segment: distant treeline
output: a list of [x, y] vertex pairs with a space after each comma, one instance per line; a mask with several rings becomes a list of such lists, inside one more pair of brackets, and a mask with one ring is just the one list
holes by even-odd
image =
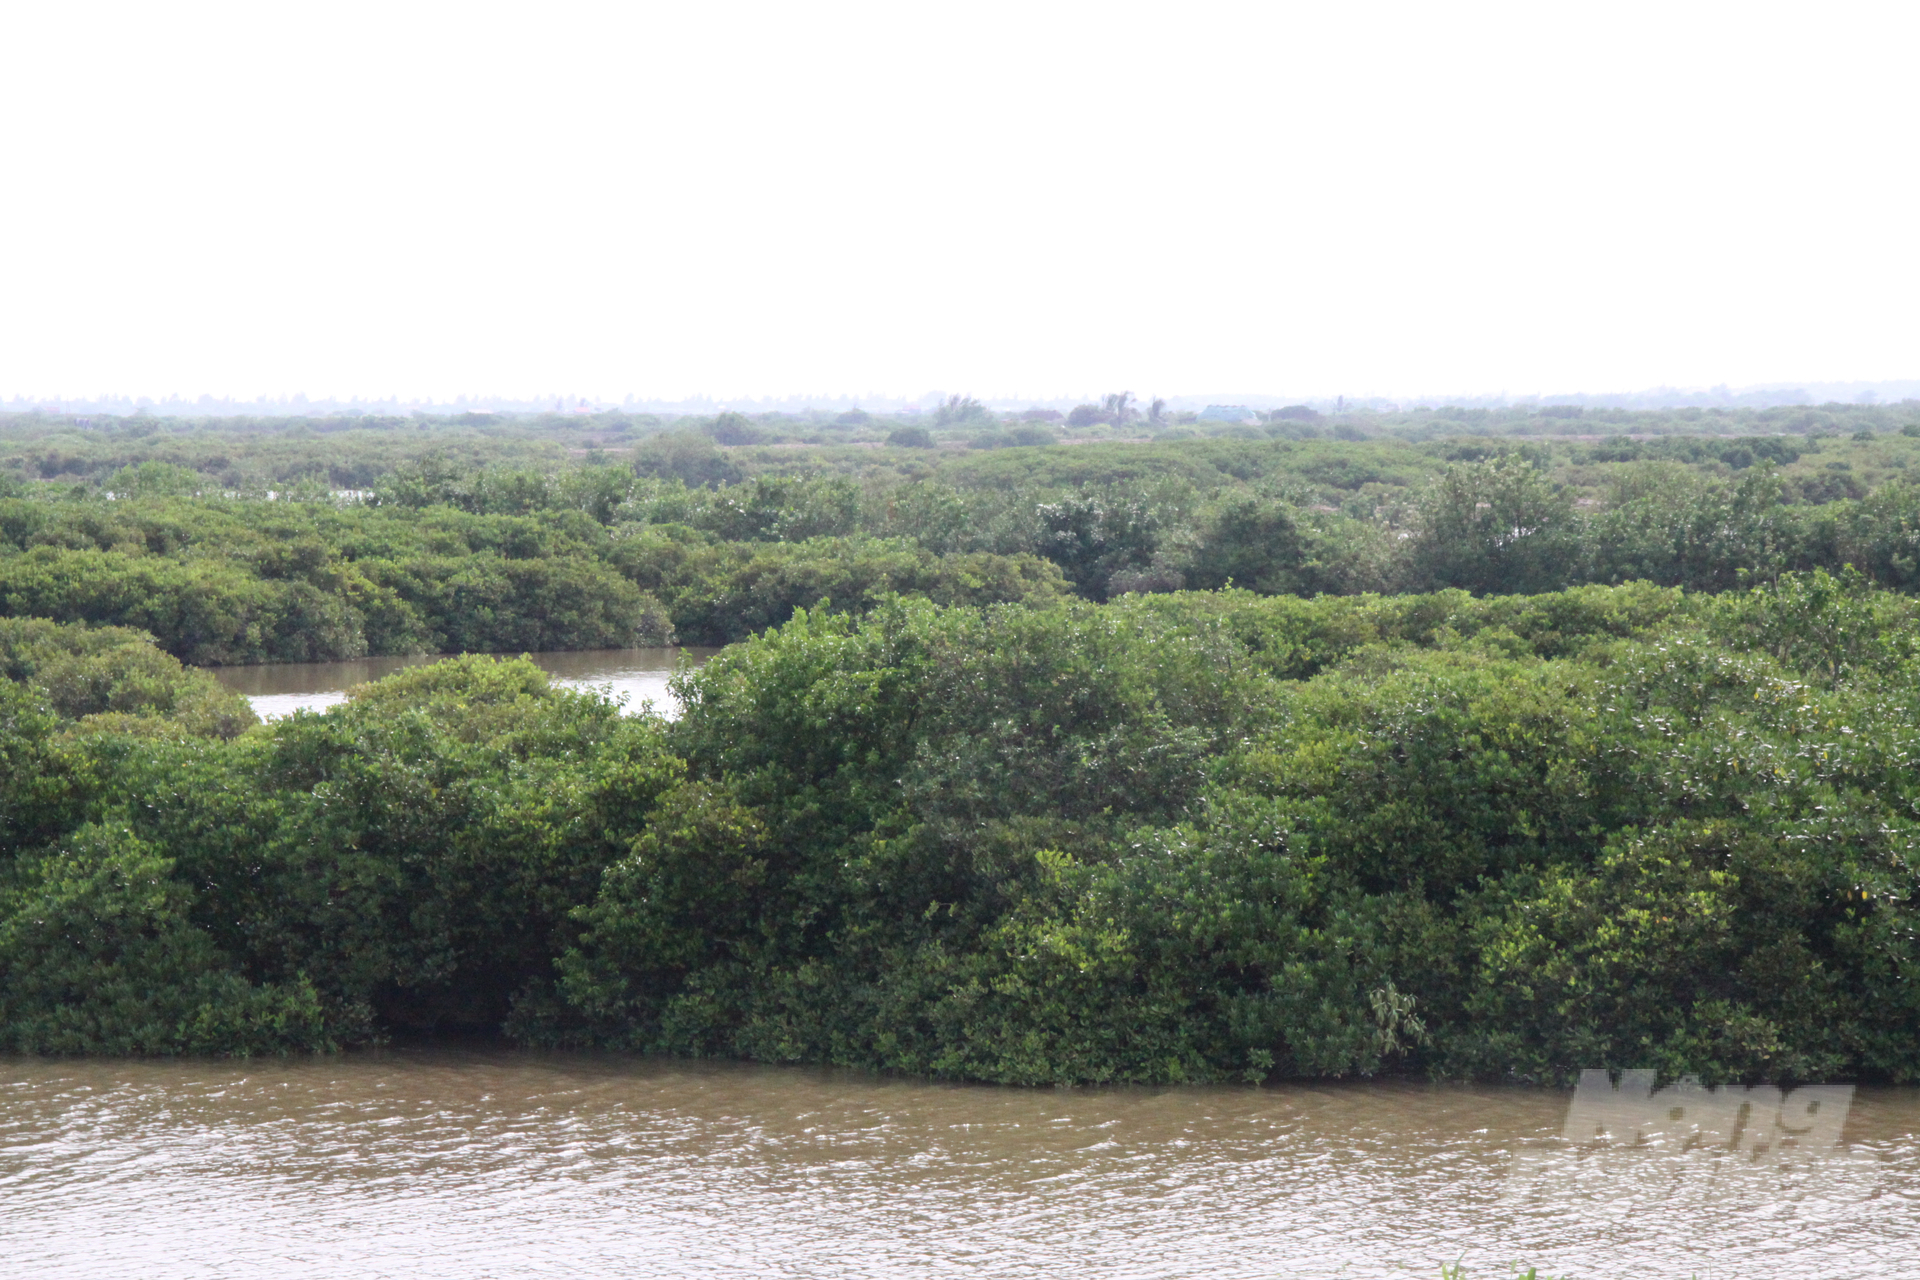
[[119, 472], [113, 490], [25, 488], [0, 501], [0, 614], [143, 628], [182, 661], [205, 665], [441, 651], [510, 652], [739, 640], [822, 602], [858, 613], [895, 594], [950, 604], [1029, 603], [1232, 586], [1291, 595], [1464, 591], [1502, 595], [1636, 581], [1717, 592], [1795, 572], [1853, 566], [1884, 587], [1920, 589], [1920, 488], [1904, 480], [1909, 440], [1813, 443], [1775, 438], [1596, 442], [1567, 457], [1543, 446], [1457, 441], [1438, 446], [1194, 442], [1184, 445], [1027, 449], [980, 455], [929, 474], [741, 475], [733, 455], [698, 437], [663, 437], [630, 462], [472, 469], [441, 457], [394, 465], [362, 498], [337, 502], [209, 496], [196, 473], [154, 462]]
[[1765, 454], [1765, 440], [1920, 435], [1920, 400], [1884, 405], [1829, 404], [1753, 409], [1624, 410], [1550, 406], [1478, 408], [1443, 405], [1391, 413], [1329, 413], [1294, 405], [1238, 422], [1176, 414], [1114, 396], [1069, 413], [996, 413], [963, 396], [921, 414], [891, 416], [862, 412], [665, 417], [647, 414], [463, 414], [450, 417], [164, 418], [0, 413], [0, 480], [114, 487], [119, 472], [151, 462], [183, 467], [200, 487], [230, 491], [319, 493], [370, 488], [397, 466], [439, 456], [465, 469], [493, 466], [559, 468], [595, 454], [642, 463], [694, 440], [727, 450], [721, 470], [732, 480], [766, 474], [886, 474], [911, 478], [946, 469], [971, 454], [1061, 443], [1148, 439], [1161, 445], [1362, 442], [1444, 449], [1453, 440], [1531, 442], [1575, 463], [1592, 447], [1621, 446], [1645, 456], [1669, 457], [1661, 443], [1670, 438], [1745, 439], [1750, 453]]
[[[1650, 1067], [1720, 1079], [1913, 1079], [1920, 1070], [1920, 868], [1914, 843], [1920, 800], [1920, 610], [1855, 573], [1812, 573], [1712, 596], [1637, 584], [1523, 596], [1263, 597], [1240, 589], [974, 607], [895, 599], [856, 617], [807, 612], [683, 677], [684, 718], [668, 725], [550, 685], [530, 663], [471, 658], [411, 669], [362, 690], [346, 706], [254, 728], [242, 705], [129, 632], [9, 620], [0, 630], [0, 1048], [40, 1052], [253, 1053], [332, 1048], [408, 1031], [495, 1029], [518, 1041], [819, 1062], [1014, 1083], [1309, 1078], [1401, 1071], [1489, 1079], [1563, 1080], [1582, 1067]], [[491, 530], [559, 527], [527, 516], [461, 516]], [[439, 507], [414, 519], [430, 538], [464, 526]]]

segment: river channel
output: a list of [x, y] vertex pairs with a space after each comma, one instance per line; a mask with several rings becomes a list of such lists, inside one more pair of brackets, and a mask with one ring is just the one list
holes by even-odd
[[[443, 655], [377, 657], [335, 662], [272, 664], [215, 668], [211, 672], [224, 687], [248, 697], [257, 715], [268, 721], [302, 710], [318, 711], [345, 701], [348, 689], [408, 667], [442, 661]], [[603, 688], [635, 714], [649, 701], [660, 714], [677, 715], [678, 708], [667, 683], [681, 661], [697, 666], [719, 650], [714, 648], [666, 647], [554, 652], [528, 655], [559, 685], [576, 688]]]
[[821, 1069], [468, 1048], [405, 1048], [324, 1058], [255, 1061], [0, 1060], [0, 1252], [11, 1275], [46, 1277], [720, 1276], [1437, 1277], [1441, 1263], [1464, 1259], [1472, 1280], [1509, 1275], [1513, 1262], [1579, 1278], [1877, 1277], [1920, 1274], [1920, 1090], [1650, 1090], [1652, 1081], [1590, 1075], [1577, 1091], [1390, 1084], [1028, 1090], [941, 1084]]

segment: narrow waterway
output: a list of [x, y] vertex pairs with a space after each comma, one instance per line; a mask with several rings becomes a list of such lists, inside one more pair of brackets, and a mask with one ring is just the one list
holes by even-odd
[[[246, 696], [261, 719], [272, 720], [300, 710], [321, 710], [345, 701], [348, 689], [411, 666], [443, 661], [444, 654], [404, 657], [377, 657], [335, 662], [272, 664], [215, 668], [211, 671], [224, 687]], [[679, 709], [667, 683], [682, 661], [695, 667], [720, 650], [696, 647], [657, 647], [540, 653], [528, 655], [559, 684], [569, 687], [602, 689], [634, 714], [650, 703], [659, 714], [674, 716]]]
[[935, 1084], [827, 1070], [474, 1049], [411, 1050], [253, 1063], [0, 1059], [0, 1250], [9, 1274], [42, 1277], [719, 1276], [1436, 1277], [1441, 1263], [1464, 1259], [1471, 1277], [1507, 1276], [1514, 1262], [1589, 1280], [1880, 1277], [1920, 1273], [1920, 1090], [1667, 1091], [1591, 1078], [1579, 1092], [1392, 1084], [1216, 1088], [1025, 1090]]

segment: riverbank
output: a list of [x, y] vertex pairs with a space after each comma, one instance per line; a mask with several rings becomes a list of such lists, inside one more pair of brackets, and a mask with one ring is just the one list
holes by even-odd
[[[719, 651], [715, 648], [665, 647], [546, 652], [528, 656], [556, 687], [602, 691], [633, 715], [650, 705], [656, 713], [671, 717], [679, 714], [679, 704], [668, 686], [672, 676], [683, 666], [695, 668]], [[443, 654], [361, 659], [341, 662], [271, 664], [215, 668], [210, 672], [223, 688], [246, 697], [255, 714], [267, 721], [301, 710], [318, 711], [346, 702], [348, 690], [409, 668], [446, 660], [460, 655]]]
[[418, 1029], [489, 1028], [518, 1042], [853, 1065], [923, 1076], [1031, 1084], [1427, 1076], [1564, 1082], [1594, 1065], [1752, 1081], [1907, 1080], [1920, 1068], [1920, 1011], [1912, 987], [1911, 756], [1920, 740], [1914, 601], [1818, 573], [1752, 592], [1702, 597], [1641, 584], [1521, 597], [1287, 598], [1228, 592], [1135, 596], [1105, 605], [972, 609], [896, 600], [862, 618], [808, 613], [689, 674], [679, 721], [640, 717], [554, 683], [529, 661], [464, 658], [398, 671], [331, 712], [257, 726], [228, 693], [125, 632], [17, 626], [0, 802], [11, 857], [0, 908], [0, 1034], [9, 1047], [59, 1053], [279, 1052], [356, 1044]]

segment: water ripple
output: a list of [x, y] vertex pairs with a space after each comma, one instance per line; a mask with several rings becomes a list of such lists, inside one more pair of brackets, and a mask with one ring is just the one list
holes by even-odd
[[1840, 1143], [1795, 1161], [1761, 1166], [1726, 1152], [1627, 1144], [1577, 1149], [1561, 1138], [1567, 1093], [1391, 1084], [1287, 1088], [1031, 1091], [937, 1085], [829, 1071], [508, 1052], [413, 1052], [243, 1064], [4, 1060], [0, 1098], [0, 1252], [16, 1275], [156, 1277], [538, 1275], [875, 1277], [893, 1275], [1160, 1277], [1431, 1275], [1455, 1257], [1496, 1271], [1517, 1260], [1589, 1277], [1880, 1276], [1899, 1272], [1920, 1222], [1920, 1093], [1859, 1090]]

